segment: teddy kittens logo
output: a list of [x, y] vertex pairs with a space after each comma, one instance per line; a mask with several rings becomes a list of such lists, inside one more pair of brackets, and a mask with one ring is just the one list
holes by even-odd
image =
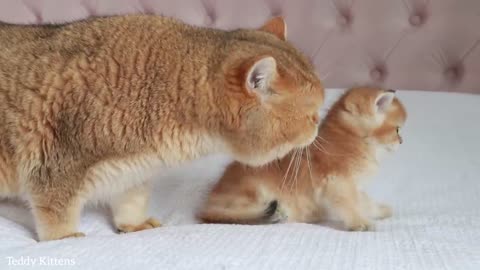
[[44, 256], [37, 257], [23, 256], [22, 256], [17, 258], [13, 257], [6, 257], [7, 263], [10, 266], [74, 266], [76, 263], [75, 259], [71, 258], [60, 258]]

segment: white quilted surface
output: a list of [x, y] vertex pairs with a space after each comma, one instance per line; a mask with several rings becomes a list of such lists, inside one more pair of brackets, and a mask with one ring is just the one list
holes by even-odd
[[[371, 190], [374, 197], [390, 203], [396, 212], [393, 218], [377, 223], [377, 231], [356, 233], [339, 231], [318, 225], [297, 224], [261, 226], [215, 225], [194, 225], [193, 210], [198, 206], [208, 186], [220, 173], [227, 160], [222, 157], [210, 157], [168, 172], [158, 178], [150, 212], [166, 224], [164, 228], [123, 235], [115, 234], [103, 209], [87, 209], [82, 219], [81, 230], [88, 234], [87, 238], [38, 243], [33, 238], [32, 219], [26, 209], [14, 203], [0, 202], [0, 269], [51, 269], [55, 259], [70, 260], [74, 265], [67, 269], [169, 269], [366, 269], [371, 270], [402, 269], [443, 269], [468, 270], [480, 269], [480, 121], [480, 96], [412, 91], [398, 93], [411, 114], [404, 131], [405, 143], [398, 152], [384, 163], [380, 175], [373, 181]], [[36, 263], [36, 267], [12, 265], [26, 262]]]

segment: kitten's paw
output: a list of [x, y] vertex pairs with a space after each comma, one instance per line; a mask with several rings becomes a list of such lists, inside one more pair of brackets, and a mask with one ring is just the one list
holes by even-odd
[[373, 231], [375, 230], [375, 226], [371, 223], [368, 221], [357, 221], [359, 222], [355, 222], [346, 226], [346, 229], [349, 231]]
[[383, 204], [379, 204], [378, 207], [378, 213], [376, 217], [376, 219], [384, 219], [392, 216], [392, 208], [390, 206]]
[[84, 233], [80, 232], [74, 232], [76, 233], [72, 233], [59, 238], [57, 239], [61, 240], [59, 239], [72, 238], [76, 238], [85, 237], [86, 235]]
[[161, 223], [157, 220], [153, 218], [150, 218], [141, 224], [137, 225], [122, 224], [117, 227], [118, 232], [123, 233], [134, 232], [139, 231], [161, 227]]

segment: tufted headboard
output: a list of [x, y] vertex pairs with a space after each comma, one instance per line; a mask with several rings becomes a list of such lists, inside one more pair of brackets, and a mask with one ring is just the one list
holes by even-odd
[[227, 29], [242, 27], [258, 27], [271, 16], [281, 15], [286, 19], [288, 27], [288, 38], [313, 60], [326, 87], [348, 87], [356, 85], [373, 85], [401, 89], [410, 89], [480, 93], [480, 0], [22, 0], [0, 0], [0, 21], [15, 23], [36, 23], [72, 21], [94, 15], [108, 15], [132, 13], [149, 13], [173, 16], [191, 24]]

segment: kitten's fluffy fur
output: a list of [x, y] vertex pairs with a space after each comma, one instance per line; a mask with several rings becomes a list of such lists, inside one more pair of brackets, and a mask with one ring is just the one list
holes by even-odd
[[370, 178], [377, 168], [381, 153], [393, 151], [402, 142], [398, 131], [406, 119], [406, 111], [398, 99], [394, 97], [394, 91], [365, 88], [357, 88], [349, 91], [334, 104], [320, 128], [317, 140], [305, 150], [297, 150], [282, 159], [267, 166], [255, 168], [235, 162], [229, 166], [223, 176], [213, 189], [199, 215], [204, 222], [235, 223], [250, 224], [280, 222], [300, 222], [315, 223], [330, 218], [340, 219], [347, 230], [367, 230], [372, 228], [371, 219], [384, 218], [392, 215], [389, 206], [373, 202], [360, 188], [361, 181]]
[[258, 30], [223, 31], [189, 26], [175, 20], [158, 16], [133, 15], [94, 19], [59, 26], [21, 26], [0, 24], [0, 197], [22, 196], [27, 199], [32, 210], [40, 240], [58, 239], [71, 236], [83, 236], [77, 230], [81, 209], [86, 201], [93, 199], [110, 202], [116, 227], [125, 233], [159, 226], [158, 221], [145, 215], [148, 198], [148, 180], [154, 167], [170, 166], [211, 153], [225, 153], [240, 161], [253, 165], [260, 165], [283, 156], [291, 150], [311, 143], [317, 134], [318, 120], [317, 111], [323, 100], [323, 88], [308, 60], [285, 40], [286, 27], [282, 18], [274, 18]]

